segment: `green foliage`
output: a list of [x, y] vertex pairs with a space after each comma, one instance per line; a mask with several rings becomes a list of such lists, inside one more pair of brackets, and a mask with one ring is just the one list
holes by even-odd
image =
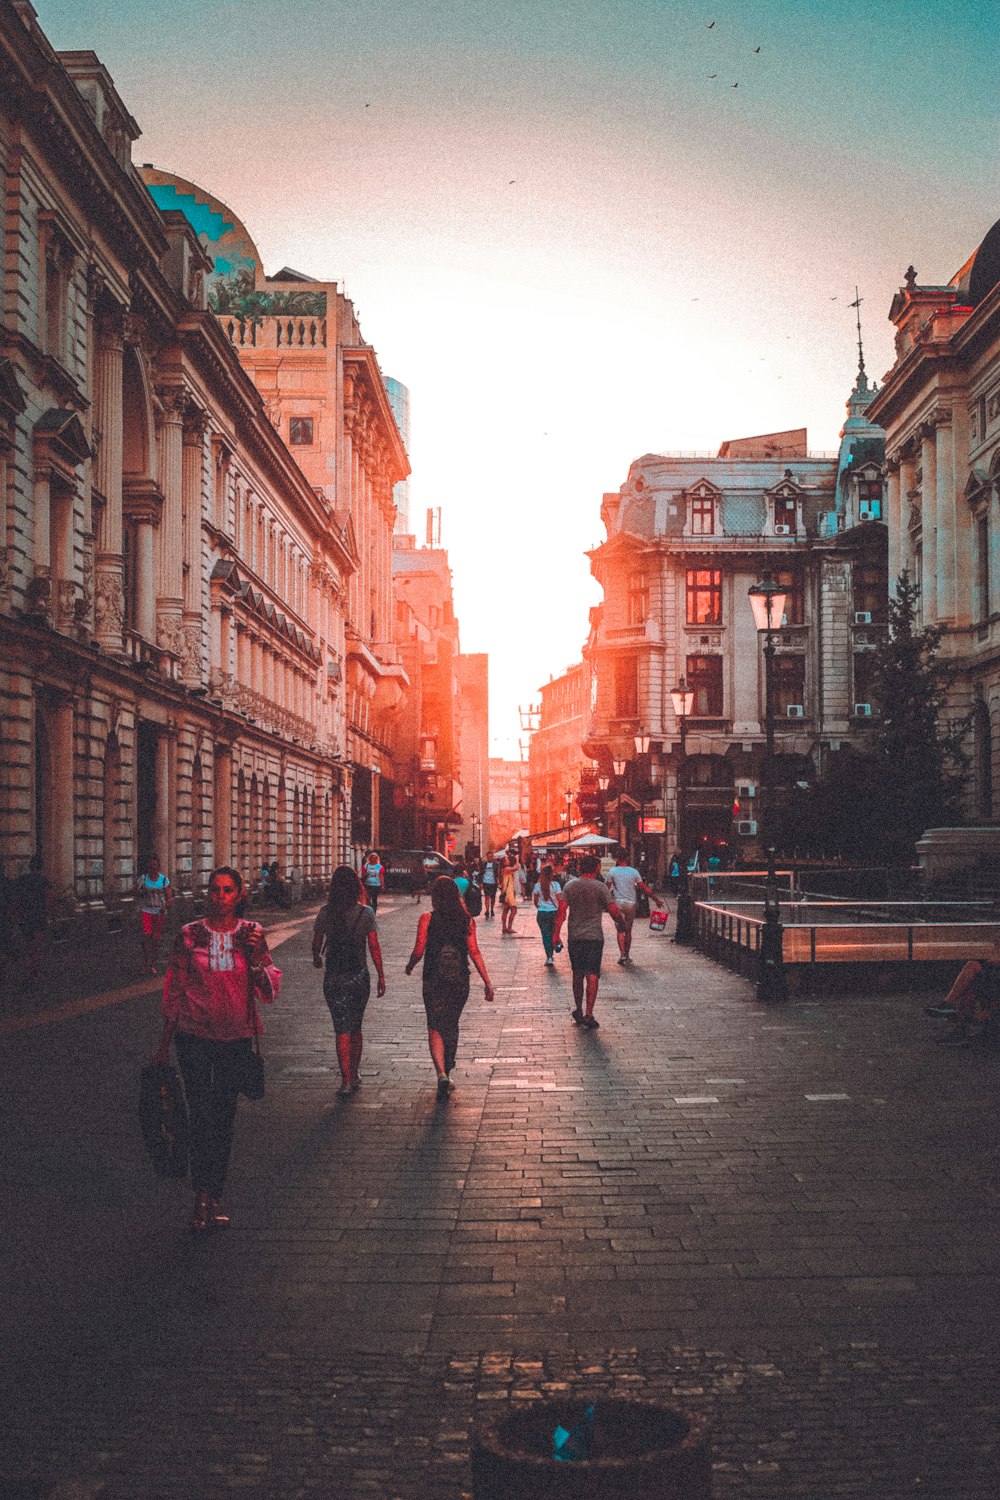
[[842, 750], [829, 758], [824, 775], [796, 809], [786, 808], [776, 830], [785, 849], [839, 855], [853, 862], [909, 864], [915, 858], [915, 842], [928, 827], [961, 823], [961, 792], [968, 768], [963, 742], [970, 726], [967, 718], [956, 723], [948, 717], [947, 693], [954, 669], [938, 658], [944, 630], [941, 626], [918, 627], [918, 589], [905, 571], [897, 581], [896, 597], [889, 601], [889, 636], [879, 651], [872, 682], [876, 712], [864, 750]]
[[210, 309], [218, 315], [228, 315], [240, 321], [259, 324], [266, 316], [326, 317], [327, 312], [327, 297], [325, 292], [259, 290], [255, 288], [253, 268], [243, 267], [224, 277], [217, 277], [210, 286], [208, 301]]

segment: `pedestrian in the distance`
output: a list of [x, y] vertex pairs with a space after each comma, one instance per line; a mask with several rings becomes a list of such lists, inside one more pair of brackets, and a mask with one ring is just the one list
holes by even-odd
[[142, 926], [142, 951], [144, 972], [154, 975], [159, 973], [159, 954], [162, 937], [173, 895], [169, 879], [161, 869], [158, 856], [154, 854], [149, 857], [146, 870], [139, 884], [140, 917]]
[[558, 882], [554, 881], [552, 867], [545, 864], [540, 870], [538, 880], [533, 889], [532, 896], [536, 911], [536, 918], [546, 955], [545, 967], [554, 967], [554, 942], [553, 935], [561, 888]]
[[491, 853], [483, 864], [481, 881], [484, 905], [484, 918], [493, 919], [495, 915], [495, 904], [498, 887], [498, 862], [496, 856]]
[[376, 851], [370, 851], [365, 857], [362, 870], [362, 878], [366, 899], [373, 913], [377, 913], [378, 902], [385, 885], [383, 865]]
[[370, 952], [377, 974], [377, 996], [385, 995], [383, 963], [373, 907], [364, 902], [361, 882], [352, 867], [344, 865], [336, 868], [331, 879], [326, 903], [316, 917], [312, 940], [312, 954], [315, 967], [325, 966], [323, 990], [335, 1029], [337, 1054], [342, 1080], [340, 1096], [351, 1097], [359, 1086], [359, 1070], [363, 1047], [363, 1019], [370, 992], [370, 977], [366, 956]]
[[607, 877], [606, 883], [621, 913], [623, 924], [618, 930], [619, 964], [625, 966], [629, 965], [633, 930], [637, 906], [637, 896], [641, 892], [647, 896], [655, 909], [659, 911], [663, 909], [642, 877], [638, 869], [629, 864], [627, 853], [621, 850], [614, 866]]
[[558, 944], [564, 921], [569, 917], [568, 942], [574, 1000], [573, 1022], [589, 1029], [597, 1029], [599, 1024], [593, 1013], [598, 991], [603, 949], [603, 914], [607, 911], [620, 931], [622, 924], [621, 914], [608, 889], [599, 879], [600, 862], [594, 855], [586, 855], [580, 861], [580, 876], [571, 880], [561, 893], [554, 931], [554, 942]]
[[28, 869], [20, 874], [14, 884], [13, 899], [20, 931], [24, 940], [24, 963], [29, 985], [33, 988], [38, 982], [46, 934], [48, 929], [53, 885], [44, 874], [41, 855], [37, 854], [30, 861]]
[[494, 994], [488, 973], [477, 943], [475, 921], [468, 914], [453, 878], [439, 875], [431, 885], [431, 910], [420, 915], [414, 947], [405, 971], [409, 976], [417, 963], [423, 960], [422, 992], [427, 1020], [429, 1049], [437, 1075], [439, 1099], [444, 1099], [455, 1089], [452, 1074], [456, 1058], [460, 1018], [469, 995], [470, 960], [483, 980], [485, 1001], [493, 1002]]
[[229, 866], [220, 866], [210, 875], [205, 916], [180, 928], [162, 991], [163, 1032], [154, 1063], [165, 1064], [173, 1038], [190, 1116], [191, 1178], [196, 1197], [190, 1229], [198, 1233], [228, 1227], [230, 1217], [222, 1212], [221, 1203], [231, 1152], [238, 1099], [256, 1036], [264, 1033], [256, 1005], [273, 1001], [280, 990], [281, 972], [273, 963], [261, 925], [237, 916], [244, 889], [241, 875]]
[[510, 861], [505, 859], [499, 868], [499, 884], [498, 888], [501, 905], [502, 934], [507, 935], [512, 934], [514, 922], [517, 912], [518, 897], [515, 867]]

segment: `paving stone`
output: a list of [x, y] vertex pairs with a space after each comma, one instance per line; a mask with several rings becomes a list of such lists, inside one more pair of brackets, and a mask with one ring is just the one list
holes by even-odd
[[[4, 1035], [0, 1074], [5, 1120], [0, 1182], [11, 1212], [0, 1245], [4, 1347], [0, 1479], [49, 1496], [57, 1482], [111, 1500], [212, 1500], [237, 1494], [427, 1500], [468, 1497], [471, 1433], [482, 1414], [560, 1394], [674, 1400], [706, 1417], [712, 1429], [715, 1497], [994, 1500], [1000, 1460], [994, 1350], [1000, 1340], [1000, 1212], [994, 1139], [998, 1058], [977, 1051], [941, 1056], [916, 997], [850, 994], [771, 1011], [756, 1004], [751, 986], [696, 954], [639, 932], [634, 970], [604, 975], [594, 1036], [570, 1026], [566, 968], [547, 973], [533, 931], [514, 944], [478, 924], [499, 997], [487, 1008], [475, 986], [463, 1022], [455, 1097], [437, 1103], [417, 979], [403, 977], [419, 904], [387, 899], [378, 913], [390, 992], [369, 1006], [361, 1093], [339, 1102], [330, 1021], [308, 953], [308, 921], [278, 949], [287, 984], [267, 1027], [268, 1098], [241, 1106], [228, 1199], [234, 1225], [227, 1235], [192, 1244], [184, 1227], [191, 1205], [184, 1185], [151, 1178], [134, 1122], [137, 1070], [156, 1044], [156, 995], [130, 992], [132, 951], [90, 955], [78, 974], [59, 969], [48, 992], [15, 996], [9, 1015], [42, 1023]], [[46, 1008], [101, 989], [114, 1003], [46, 1024]]]

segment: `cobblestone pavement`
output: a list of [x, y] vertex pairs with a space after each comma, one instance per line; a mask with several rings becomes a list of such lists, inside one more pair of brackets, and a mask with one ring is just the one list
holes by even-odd
[[227, 1205], [234, 1216], [229, 1234], [191, 1241], [187, 1188], [152, 1177], [135, 1126], [136, 1077], [158, 1036], [157, 998], [140, 983], [58, 1019], [59, 992], [0, 1011], [3, 1232], [2, 1477], [104, 1481], [109, 1500], [246, 1495], [423, 1499], [468, 1496], [470, 1431], [482, 1413], [564, 1392], [671, 1399], [709, 1418], [717, 1497], [995, 1498], [998, 1492], [998, 1057], [934, 1046], [937, 1029], [912, 996], [859, 994], [765, 1009], [741, 979], [647, 931], [638, 934], [633, 968], [619, 969], [609, 941], [595, 1033], [572, 1027], [565, 954], [550, 973], [527, 908], [510, 939], [480, 919], [481, 942], [499, 994], [490, 1008], [476, 983], [462, 1029], [455, 1097], [436, 1103], [418, 982], [403, 975], [419, 907], [398, 897], [379, 911], [390, 993], [369, 1007], [361, 1092], [339, 1101], [332, 1032], [308, 950], [309, 919], [294, 913], [274, 933], [287, 987], [267, 1026], [268, 1098], [241, 1106]]

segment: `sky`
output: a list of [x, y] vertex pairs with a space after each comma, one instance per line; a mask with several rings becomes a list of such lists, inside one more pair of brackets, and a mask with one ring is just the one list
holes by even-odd
[[585, 552], [602, 541], [601, 496], [623, 484], [631, 461], [646, 453], [715, 451], [726, 438], [807, 426], [811, 451], [835, 450], [857, 364], [854, 291], [860, 288], [866, 370], [878, 381], [894, 359], [888, 305], [911, 262], [923, 283], [947, 282], [999, 216], [996, 10], [993, 1], [703, 0], [281, 0], [34, 0], [41, 24], [55, 48], [95, 50], [143, 131], [133, 157], [191, 179], [221, 198], [247, 224], [270, 274], [284, 265], [343, 283], [383, 369], [411, 390], [411, 527], [422, 537], [426, 508], [441, 508], [464, 651], [490, 653], [491, 753], [518, 757], [519, 709], [537, 701], [539, 686], [580, 658], [598, 591]]

